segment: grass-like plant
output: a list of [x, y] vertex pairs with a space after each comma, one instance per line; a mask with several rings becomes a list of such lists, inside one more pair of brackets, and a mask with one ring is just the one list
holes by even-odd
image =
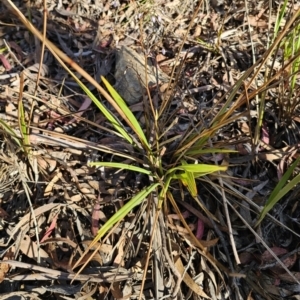
[[[203, 164], [189, 164], [182, 160], [172, 167], [166, 166], [164, 159], [160, 154], [162, 147], [158, 147], [159, 153], [156, 149], [152, 149], [150, 144], [147, 140], [138, 122], [123, 100], [108, 82], [103, 77], [102, 79], [112, 95], [114, 99], [118, 104], [126, 115], [127, 119], [134, 129], [135, 133], [139, 136], [141, 146], [142, 146], [146, 160], [143, 167], [134, 167], [130, 165], [108, 162], [100, 162], [90, 163], [91, 166], [103, 166], [112, 167], [120, 169], [126, 169], [151, 176], [154, 183], [141, 192], [126, 204], [131, 208], [138, 204], [151, 192], [158, 187], [159, 202], [157, 208], [160, 209], [163, 201], [165, 199], [170, 186], [173, 180], [180, 180], [188, 189], [193, 197], [197, 196], [197, 191], [195, 179], [208, 174], [219, 171], [225, 171], [228, 166], [223, 166]], [[127, 207], [124, 206], [118, 213], [118, 217], [114, 216], [106, 223], [111, 223], [111, 226], [125, 216], [121, 211], [128, 212]], [[101, 228], [94, 241], [99, 240], [107, 231]], [[199, 149], [199, 152], [193, 151], [194, 155], [199, 155], [202, 149]], [[218, 152], [223, 152], [220, 148]], [[156, 151], [157, 155], [154, 154]]]
[[[282, 108], [281, 113], [282, 117], [288, 120], [293, 113], [296, 107], [299, 103], [299, 98], [295, 92], [300, 65], [300, 58], [299, 54], [300, 50], [300, 41], [299, 37], [300, 33], [300, 24], [297, 22], [286, 36], [281, 40], [280, 48], [283, 54], [283, 61], [288, 61], [295, 57], [291, 65], [286, 71], [284, 75], [286, 79], [285, 80], [281, 87], [280, 95], [279, 99]], [[278, 34], [279, 29], [284, 19], [288, 19], [290, 12], [288, 6], [288, 2], [289, 1], [285, 0], [282, 5], [278, 13], [275, 24], [274, 33], [275, 38]]]
[[[283, 54], [282, 57], [282, 61], [286, 63], [279, 88], [279, 97], [278, 102], [281, 113], [281, 117], [283, 122], [285, 121], [289, 123], [292, 121], [292, 116], [295, 109], [299, 102], [298, 96], [295, 95], [295, 89], [299, 90], [299, 82], [296, 88], [296, 80], [299, 76], [300, 64], [300, 41], [299, 37], [300, 33], [300, 26], [299, 21], [292, 25], [290, 30], [281, 40], [278, 46], [281, 50]], [[288, 168], [284, 175], [283, 175], [270, 195], [258, 217], [256, 224], [257, 227], [265, 217], [266, 215], [274, 206], [278, 202], [300, 182], [300, 177], [298, 173], [292, 180], [288, 181], [292, 175], [299, 163], [299, 157]], [[278, 12], [274, 28], [274, 40], [278, 37], [280, 26], [290, 13], [288, 10], [288, 1], [285, 0]], [[294, 14], [294, 16], [299, 17], [300, 13], [299, 11]]]
[[288, 182], [291, 176], [295, 169], [298, 165], [300, 160], [300, 158], [299, 158], [294, 161], [294, 162], [288, 169], [284, 175], [282, 177], [270, 195], [263, 208], [259, 216], [256, 226], [258, 226], [264, 218], [268, 212], [272, 209], [277, 202], [282, 199], [284, 195], [285, 195], [293, 189], [300, 181], [300, 174], [296, 175], [293, 179]]

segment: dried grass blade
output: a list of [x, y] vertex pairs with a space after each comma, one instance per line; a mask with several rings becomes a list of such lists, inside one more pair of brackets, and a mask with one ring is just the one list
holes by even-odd
[[188, 150], [185, 155], [188, 156], [192, 156], [205, 154], [220, 153], [236, 153], [239, 151], [229, 149], [225, 149], [211, 148], [203, 149], [196, 147], [194, 147], [190, 149], [192, 150]]
[[182, 279], [187, 286], [195, 293], [199, 296], [204, 298], [207, 299], [211, 299], [203, 290], [193, 279], [186, 271], [184, 267], [180, 257], [178, 255], [175, 261], [175, 265], [177, 269], [183, 277], [183, 279]]
[[181, 221], [185, 228], [189, 233], [191, 238], [195, 244], [196, 245], [197, 245], [202, 252], [201, 254], [208, 259], [218, 273], [224, 282], [224, 279], [220, 271], [220, 269], [228, 274], [229, 274], [229, 270], [225, 267], [212, 256], [202, 244], [195, 236], [186, 222], [184, 218], [181, 213], [180, 209], [179, 209], [173, 196], [170, 192], [167, 192], [167, 196], [176, 212], [180, 218]]

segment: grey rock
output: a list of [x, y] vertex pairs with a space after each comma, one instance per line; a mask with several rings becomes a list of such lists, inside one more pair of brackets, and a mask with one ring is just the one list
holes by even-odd
[[[116, 83], [114, 87], [118, 92], [122, 98], [126, 101], [128, 105], [134, 104], [140, 101], [141, 97], [146, 93], [146, 86], [150, 87], [157, 85], [156, 73], [155, 69], [148, 60], [147, 63], [147, 78], [145, 72], [145, 58], [143, 54], [140, 54], [128, 47], [122, 46], [116, 53], [116, 66], [115, 75]], [[158, 78], [159, 82], [168, 80], [166, 75], [160, 71], [158, 73]]]

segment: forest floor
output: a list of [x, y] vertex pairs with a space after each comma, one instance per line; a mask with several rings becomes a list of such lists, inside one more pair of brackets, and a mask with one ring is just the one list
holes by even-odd
[[65, 1], [43, 0], [20, 1], [3, 0], [0, 4], [0, 299], [269, 299], [300, 299], [300, 238], [299, 176], [300, 114], [300, 6], [292, 1], [263, 1], [125, 0]]

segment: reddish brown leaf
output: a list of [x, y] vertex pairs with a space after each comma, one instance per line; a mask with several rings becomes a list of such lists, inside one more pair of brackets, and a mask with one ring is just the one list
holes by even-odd
[[199, 218], [197, 222], [197, 227], [196, 236], [199, 240], [200, 239], [203, 237], [204, 231], [204, 222], [200, 219]]
[[11, 49], [15, 50], [17, 54], [17, 58], [21, 61], [22, 61], [24, 56], [23, 57], [23, 53], [21, 47], [15, 42], [12, 41], [8, 42], [8, 43]]
[[266, 144], [269, 144], [270, 140], [269, 135], [268, 128], [265, 122], [264, 121], [262, 128], [262, 133], [261, 137], [262, 141]]
[[93, 236], [96, 236], [98, 232], [99, 228], [100, 209], [100, 205], [99, 202], [96, 202], [93, 209], [92, 216], [91, 233], [92, 231]]
[[44, 235], [40, 242], [42, 243], [43, 242], [48, 239], [48, 238], [51, 234], [52, 233], [56, 226], [57, 220], [57, 216], [55, 216], [52, 221], [50, 226]]
[[7, 72], [8, 71], [12, 69], [10, 68], [12, 68], [10, 64], [6, 58], [3, 54], [0, 54], [0, 60], [1, 60], [3, 65]]
[[[261, 256], [261, 260], [265, 263], [271, 262], [275, 259], [274, 258], [268, 250], [266, 250]], [[270, 249], [278, 256], [282, 255], [287, 253], [287, 250], [283, 248], [277, 247], [271, 247]]]

